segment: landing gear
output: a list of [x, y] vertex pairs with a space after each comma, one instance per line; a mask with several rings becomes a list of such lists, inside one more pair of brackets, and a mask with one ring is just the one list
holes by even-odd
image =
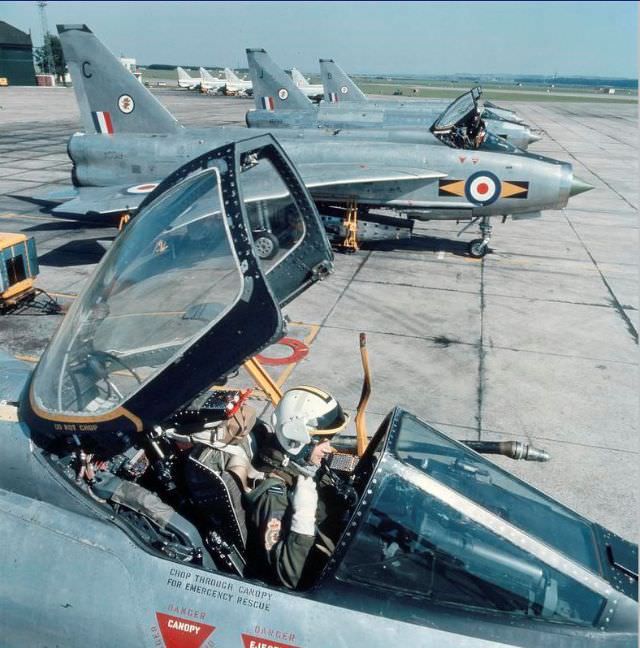
[[266, 231], [254, 232], [254, 243], [258, 258], [264, 260], [268, 260], [274, 257], [279, 250], [279, 242], [276, 236], [270, 232]]
[[490, 251], [489, 244], [491, 238], [492, 226], [490, 222], [490, 218], [486, 216], [480, 218], [479, 228], [483, 238], [473, 240], [469, 243], [468, 250], [469, 255], [474, 258], [482, 258]]
[[358, 208], [357, 204], [354, 200], [348, 207], [346, 218], [344, 219], [343, 224], [346, 235], [341, 247], [343, 252], [353, 254], [359, 250], [358, 236]]
[[488, 250], [488, 246], [485, 244], [484, 239], [474, 239], [469, 243], [468, 248], [468, 252], [471, 257], [476, 258], [482, 258], [486, 254]]

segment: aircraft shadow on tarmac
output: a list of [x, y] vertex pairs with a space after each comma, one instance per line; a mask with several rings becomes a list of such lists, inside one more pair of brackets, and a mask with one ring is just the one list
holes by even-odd
[[106, 246], [102, 243], [109, 239], [101, 237], [68, 242], [58, 247], [39, 256], [39, 264], [54, 267], [64, 267], [84, 265], [98, 263], [106, 251]]
[[468, 250], [468, 242], [461, 240], [452, 240], [448, 238], [444, 238], [418, 235], [414, 235], [408, 239], [380, 241], [363, 243], [362, 248], [367, 250], [384, 251], [401, 250], [443, 252], [462, 257], [469, 257]]
[[51, 222], [38, 224], [24, 229], [23, 232], [38, 232], [61, 231], [80, 231], [90, 229], [105, 229], [106, 225], [97, 223], [81, 223], [74, 221], [60, 220]]

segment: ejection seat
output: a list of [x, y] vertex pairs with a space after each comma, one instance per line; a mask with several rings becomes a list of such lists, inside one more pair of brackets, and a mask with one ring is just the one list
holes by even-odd
[[243, 575], [246, 563], [247, 530], [244, 494], [250, 491], [254, 482], [262, 477], [251, 465], [254, 444], [251, 433], [256, 421], [256, 414], [252, 407], [243, 406], [224, 428], [226, 432], [217, 435], [217, 441], [194, 435], [190, 436], [195, 445], [188, 457], [186, 475], [190, 498], [198, 516], [205, 527], [204, 536], [205, 545], [220, 569]]

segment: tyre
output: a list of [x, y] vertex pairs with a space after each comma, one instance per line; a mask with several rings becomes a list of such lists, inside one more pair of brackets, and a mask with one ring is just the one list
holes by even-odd
[[468, 248], [468, 252], [471, 257], [476, 258], [482, 258], [487, 254], [488, 250], [488, 246], [485, 244], [483, 239], [475, 239], [470, 242]]
[[254, 245], [259, 259], [266, 260], [272, 259], [277, 253], [280, 247], [277, 237], [269, 232], [264, 231], [260, 232], [254, 232]]

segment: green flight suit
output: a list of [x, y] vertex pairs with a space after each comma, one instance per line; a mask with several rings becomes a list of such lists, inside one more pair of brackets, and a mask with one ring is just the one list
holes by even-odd
[[291, 588], [298, 587], [309, 556], [316, 541], [315, 536], [300, 534], [290, 529], [293, 508], [291, 501], [294, 486], [292, 477], [289, 485], [285, 480], [288, 475], [281, 477], [271, 474], [246, 496], [247, 504], [247, 525], [249, 537], [248, 548], [248, 566], [258, 577]]

